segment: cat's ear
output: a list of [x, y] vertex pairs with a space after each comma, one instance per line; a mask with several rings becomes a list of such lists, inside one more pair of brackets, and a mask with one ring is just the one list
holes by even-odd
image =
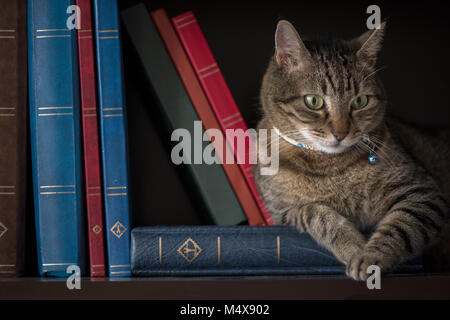
[[297, 70], [303, 68], [306, 64], [311, 62], [311, 56], [293, 25], [289, 22], [285, 20], [278, 21], [278, 23], [275, 35], [276, 52], [275, 57], [277, 63], [288, 71]]
[[352, 41], [354, 47], [356, 51], [356, 54], [359, 59], [367, 61], [373, 64], [376, 62], [378, 54], [381, 49], [386, 27], [386, 20], [380, 24], [379, 28], [373, 29], [366, 32], [357, 38]]

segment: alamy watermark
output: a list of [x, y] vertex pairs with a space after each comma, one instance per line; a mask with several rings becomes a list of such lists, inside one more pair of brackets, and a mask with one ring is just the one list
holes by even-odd
[[69, 275], [66, 281], [66, 285], [69, 290], [75, 290], [73, 289], [81, 290], [81, 270], [79, 266], [77, 265], [71, 265], [67, 267], [66, 272]]
[[261, 168], [260, 175], [273, 175], [277, 173], [279, 168], [279, 136], [274, 130], [260, 129], [259, 130], [251, 129], [244, 130], [240, 129], [226, 129], [224, 134], [220, 129], [209, 129], [203, 132], [203, 126], [201, 121], [194, 121], [193, 135], [190, 130], [182, 128], [175, 129], [172, 133], [171, 140], [179, 143], [172, 148], [171, 155], [172, 162], [177, 165], [182, 164], [249, 164], [253, 165], [259, 163]]

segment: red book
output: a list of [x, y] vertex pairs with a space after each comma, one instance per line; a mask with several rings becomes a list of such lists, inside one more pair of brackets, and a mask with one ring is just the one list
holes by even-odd
[[98, 110], [98, 106], [96, 100], [96, 91], [93, 36], [91, 21], [91, 0], [77, 0], [76, 3], [80, 7], [81, 17], [81, 28], [77, 31], [78, 39], [79, 65], [80, 71], [81, 109], [82, 118], [83, 138], [85, 169], [85, 182], [87, 210], [89, 251], [90, 261], [90, 273], [92, 277], [105, 277], [105, 256], [103, 211], [99, 149], [99, 141], [97, 120]]
[[[205, 130], [212, 129], [219, 129], [220, 126], [197, 77], [170, 21], [164, 9], [160, 9], [151, 13], [152, 18], [171, 57], [195, 109], [204, 126]], [[261, 214], [258, 206], [251, 192], [239, 167], [236, 163], [227, 164], [223, 162], [223, 168], [248, 219], [248, 223], [253, 226], [266, 224]], [[222, 155], [226, 154], [226, 148], [229, 148], [228, 144], [216, 144], [214, 139], [212, 142], [215, 148], [222, 147]], [[220, 152], [216, 154], [220, 157]]]
[[[248, 129], [222, 74], [207, 42], [193, 13], [189, 11], [172, 19], [175, 28], [200, 82], [218, 121], [224, 136], [227, 129], [240, 130], [245, 133]], [[268, 225], [273, 224], [271, 217], [263, 202], [255, 185], [253, 173], [253, 165], [248, 160], [253, 153], [253, 144], [250, 140], [248, 144], [248, 148], [238, 148], [233, 136], [227, 135], [228, 143], [232, 146], [237, 161], [251, 191], [259, 207], [264, 219]]]

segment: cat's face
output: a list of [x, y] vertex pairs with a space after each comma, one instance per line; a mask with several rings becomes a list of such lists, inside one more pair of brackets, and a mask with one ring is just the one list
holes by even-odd
[[266, 116], [270, 118], [271, 123], [291, 138], [314, 146], [316, 150], [328, 153], [342, 153], [354, 146], [367, 134], [379, 126], [383, 119], [386, 103], [384, 90], [376, 75], [377, 69], [375, 69], [376, 57], [381, 45], [384, 24], [378, 29], [369, 32], [354, 40], [331, 43], [303, 43], [292, 25], [284, 20], [278, 24], [276, 35], [276, 54], [265, 75], [261, 95], [263, 105]]

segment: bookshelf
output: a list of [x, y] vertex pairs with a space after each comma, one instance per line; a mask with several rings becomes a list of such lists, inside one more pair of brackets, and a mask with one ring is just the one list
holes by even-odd
[[[388, 277], [382, 280], [382, 290], [369, 291], [365, 284], [340, 277], [250, 277], [158, 278], [82, 279], [82, 290], [68, 290], [62, 279], [42, 279], [37, 276], [32, 195], [29, 191], [27, 222], [26, 269], [25, 278], [0, 278], [0, 299], [175, 299], [343, 299], [356, 298], [369, 299], [392, 298], [413, 299], [422, 298], [437, 299], [450, 298], [450, 275], [442, 274]], [[196, 14], [233, 94], [249, 127], [254, 127], [260, 116], [258, 101], [259, 87], [266, 65], [273, 51], [273, 34], [278, 18], [290, 19], [299, 29], [301, 34], [322, 35], [332, 34], [346, 38], [353, 37], [364, 31], [367, 4], [356, 2], [344, 5], [330, 1], [310, 2], [274, 1], [270, 3], [233, 1], [212, 2], [162, 1], [145, 1], [151, 9], [166, 8], [170, 17], [192, 9]], [[429, 126], [450, 124], [450, 110], [442, 101], [446, 101], [446, 90], [435, 90], [435, 81], [428, 81], [437, 77], [445, 79], [450, 70], [450, 47], [441, 46], [438, 40], [448, 38], [449, 29], [445, 10], [433, 10], [430, 4], [408, 4], [409, 9], [405, 10], [402, 3], [388, 3], [378, 1], [383, 16], [389, 16], [390, 20], [382, 62], [389, 66], [381, 75], [391, 99], [391, 111], [407, 120]], [[208, 218], [199, 214], [195, 201], [184, 187], [181, 171], [170, 163], [168, 140], [157, 114], [152, 108], [152, 97], [147, 88], [133, 49], [128, 39], [123, 37], [123, 48], [129, 128], [130, 157], [132, 193], [133, 225], [194, 225], [209, 224]], [[415, 29], [414, 36], [408, 28], [415, 25], [418, 17], [427, 28]], [[121, 9], [142, 1], [135, 0], [120, 0]], [[429, 112], [423, 105], [433, 105], [435, 112]], [[31, 190], [31, 173], [27, 180]], [[310, 16], [321, 17], [320, 22]], [[411, 92], [421, 93], [414, 96]]]
[[287, 277], [283, 276], [269, 277], [225, 277], [179, 278], [175, 277], [155, 278], [81, 279], [81, 290], [68, 290], [64, 280], [58, 279], [25, 278], [15, 279], [0, 279], [0, 299], [121, 299], [138, 300], [142, 299], [163, 300], [171, 299], [190, 300], [285, 300], [312, 299], [446, 299], [450, 299], [450, 276], [436, 275], [421, 275], [412, 277], [408, 276], [398, 276], [381, 279], [381, 290], [369, 290], [364, 282], [358, 282], [341, 277], [305, 277], [297, 276]]

